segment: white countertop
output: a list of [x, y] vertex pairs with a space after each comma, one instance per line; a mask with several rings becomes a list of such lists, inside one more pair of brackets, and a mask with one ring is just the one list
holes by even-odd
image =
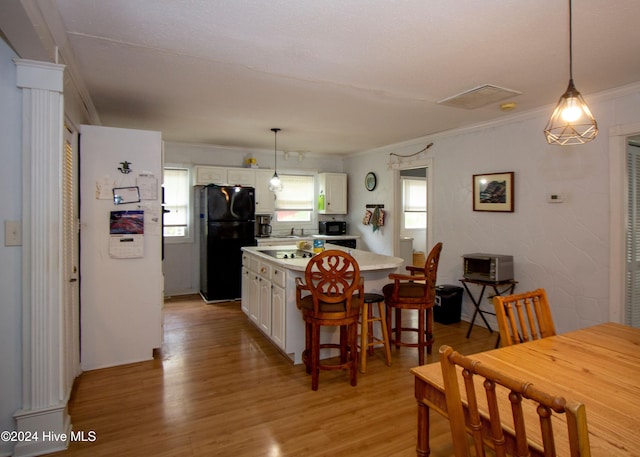
[[316, 234], [311, 236], [313, 237], [311, 238], [322, 239], [330, 240], [333, 239], [359, 239], [361, 235], [348, 235], [350, 234], [336, 235]]
[[[331, 249], [340, 250], [351, 253], [357, 262], [361, 271], [367, 271], [391, 269], [395, 269], [402, 265], [404, 259], [397, 257], [384, 255], [362, 250], [346, 248], [332, 244]], [[297, 271], [304, 271], [310, 258], [278, 259], [260, 251], [275, 250], [298, 250], [294, 242], [290, 245], [272, 246], [247, 246], [242, 248], [243, 251], [253, 253], [262, 258], [290, 270]]]
[[348, 234], [338, 235], [314, 234], [307, 235], [274, 235], [263, 237], [257, 237], [258, 240], [269, 240], [280, 241], [290, 239], [293, 244], [296, 241], [303, 240], [320, 239], [324, 239], [328, 240], [333, 239], [359, 239], [361, 235], [352, 235]]

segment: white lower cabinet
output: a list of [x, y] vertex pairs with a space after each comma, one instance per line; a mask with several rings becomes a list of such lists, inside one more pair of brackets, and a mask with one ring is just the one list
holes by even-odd
[[260, 284], [259, 287], [260, 292], [259, 293], [259, 319], [258, 321], [260, 329], [267, 335], [271, 335], [271, 321], [272, 291], [272, 286], [271, 281], [266, 278], [261, 276], [259, 279]]
[[259, 310], [260, 288], [260, 278], [257, 272], [253, 271], [250, 271], [249, 284], [249, 304], [247, 309], [249, 318], [257, 325], [259, 320]]
[[285, 342], [286, 328], [285, 324], [286, 320], [286, 294], [285, 290], [286, 282], [286, 271], [274, 267], [272, 277], [272, 287], [271, 308], [272, 312], [271, 331], [271, 338], [280, 348], [285, 349]]
[[242, 278], [241, 301], [241, 308], [243, 312], [247, 315], [249, 315], [250, 297], [250, 272], [248, 268], [244, 263], [245, 256], [243, 256]]
[[285, 329], [286, 311], [286, 271], [271, 263], [258, 258], [252, 255], [244, 254], [243, 259], [242, 310], [260, 330], [274, 342], [279, 347], [285, 350], [285, 343], [286, 333]]

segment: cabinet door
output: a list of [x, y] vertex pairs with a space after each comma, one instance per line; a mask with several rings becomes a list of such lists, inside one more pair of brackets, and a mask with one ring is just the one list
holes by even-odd
[[267, 335], [271, 335], [271, 304], [272, 286], [271, 281], [261, 276], [259, 279], [260, 284], [259, 289], [260, 298], [259, 303], [259, 328]]
[[325, 195], [325, 204], [324, 209], [319, 210], [320, 214], [347, 214], [347, 175], [343, 173], [319, 173], [319, 191]]
[[[250, 272], [247, 267], [242, 267], [242, 278], [241, 301], [241, 308], [244, 313], [248, 316], [250, 316], [249, 310], [250, 296]], [[245, 258], [243, 255], [243, 259]]]
[[223, 184], [227, 184], [227, 169], [222, 167], [204, 166], [196, 166], [194, 176], [194, 185]]
[[259, 320], [260, 286], [260, 276], [256, 272], [250, 271], [249, 292], [249, 302], [248, 306], [249, 316], [252, 321], [257, 325]]
[[256, 214], [272, 214], [275, 209], [275, 193], [269, 190], [269, 182], [275, 170], [255, 170], [255, 200]]
[[271, 336], [272, 339], [280, 348], [285, 349], [285, 319], [286, 315], [285, 300], [285, 288], [273, 285], [272, 290], [272, 301], [271, 305], [272, 309]]
[[234, 185], [239, 185], [251, 187], [255, 187], [255, 170], [251, 169], [241, 168], [229, 168], [227, 171], [227, 180], [229, 184]]

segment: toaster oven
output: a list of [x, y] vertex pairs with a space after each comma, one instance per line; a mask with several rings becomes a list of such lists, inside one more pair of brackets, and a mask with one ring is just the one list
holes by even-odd
[[480, 253], [468, 254], [463, 256], [463, 275], [465, 279], [486, 281], [493, 282], [502, 282], [514, 279], [513, 256], [509, 255], [503, 255]]

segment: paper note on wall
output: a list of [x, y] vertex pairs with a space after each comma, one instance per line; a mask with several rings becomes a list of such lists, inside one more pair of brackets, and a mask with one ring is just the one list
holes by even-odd
[[140, 192], [140, 196], [141, 200], [155, 200], [158, 198], [158, 194], [157, 190], [158, 182], [156, 178], [151, 174], [139, 174], [136, 179], [136, 183], [139, 188]]
[[96, 199], [105, 200], [109, 200], [113, 199], [113, 194], [112, 190], [115, 186], [115, 178], [108, 176], [103, 176], [96, 181]]

